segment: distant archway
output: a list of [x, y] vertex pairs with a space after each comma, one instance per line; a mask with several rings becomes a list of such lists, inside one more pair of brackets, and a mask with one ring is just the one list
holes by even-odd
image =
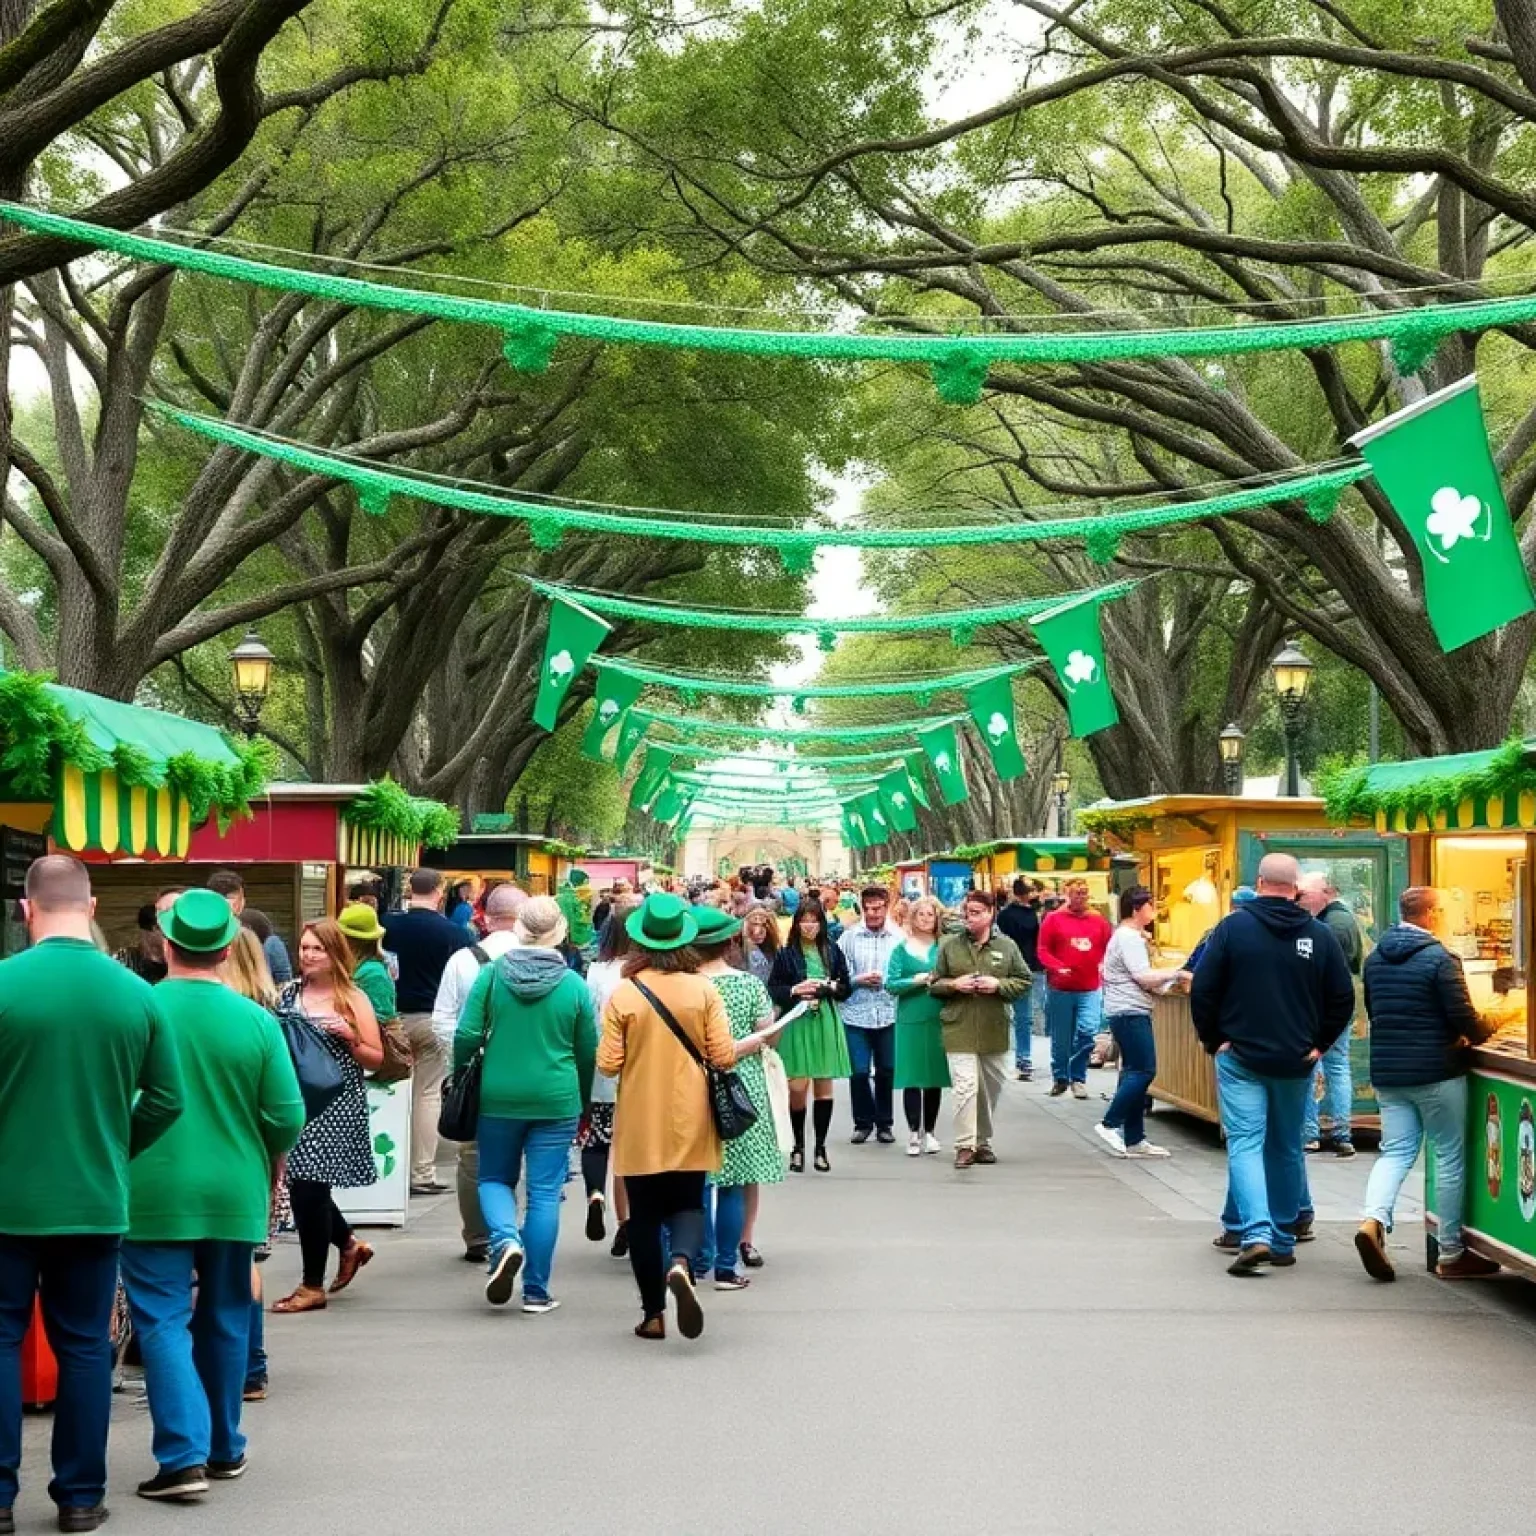
[[696, 832], [687, 839], [686, 872], [691, 875], [729, 876], [745, 865], [771, 865], [778, 875], [812, 876], [841, 874], [847, 858], [837, 835], [815, 831], [804, 832], [781, 825], [754, 826], [743, 824], [715, 828], [705, 832]]

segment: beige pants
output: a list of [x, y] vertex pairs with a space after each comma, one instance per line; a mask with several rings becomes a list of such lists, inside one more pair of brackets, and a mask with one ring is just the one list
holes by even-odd
[[478, 1193], [478, 1144], [471, 1142], [460, 1145], [457, 1159], [456, 1178], [456, 1191], [463, 1239], [466, 1248], [489, 1243], [489, 1233], [483, 1216]]
[[411, 1181], [413, 1186], [435, 1184], [438, 1143], [437, 1125], [448, 1059], [446, 1051], [436, 1037], [430, 1013], [401, 1013], [399, 1019], [413, 1050], [415, 1061], [412, 1078]]
[[993, 1110], [1012, 1063], [1011, 1053], [990, 1054], [946, 1052], [953, 1087], [954, 1143], [956, 1149], [990, 1146], [993, 1132]]

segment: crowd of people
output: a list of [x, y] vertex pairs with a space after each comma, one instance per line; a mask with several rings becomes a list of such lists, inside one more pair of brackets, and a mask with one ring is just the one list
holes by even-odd
[[629, 1262], [640, 1300], [639, 1339], [696, 1338], [705, 1326], [700, 1287], [741, 1293], [766, 1262], [757, 1241], [763, 1186], [830, 1169], [835, 1083], [847, 1081], [852, 1146], [895, 1144], [898, 1087], [911, 1158], [939, 1153], [944, 1092], [956, 1171], [997, 1164], [996, 1107], [1006, 1079], [1031, 1080], [1035, 1029], [1049, 1033], [1050, 1096], [1085, 1099], [1089, 1063], [1117, 1059], [1120, 1079], [1093, 1133], [1115, 1158], [1168, 1158], [1145, 1134], [1155, 1057], [1151, 1002], [1163, 990], [1188, 987], [1195, 1030], [1214, 1058], [1229, 1162], [1229, 1195], [1217, 1246], [1237, 1276], [1292, 1265], [1313, 1224], [1305, 1151], [1353, 1156], [1347, 1038], [1362, 987], [1383, 1128], [1356, 1243], [1368, 1274], [1393, 1279], [1386, 1243], [1398, 1193], [1426, 1136], [1437, 1148], [1440, 1276], [1465, 1280], [1497, 1271], [1461, 1245], [1467, 1051], [1482, 1031], [1457, 961], [1438, 940], [1439, 894], [1417, 887], [1402, 895], [1401, 921], [1371, 950], [1328, 881], [1273, 853], [1183, 967], [1154, 965], [1152, 893], [1139, 886], [1118, 893], [1116, 925], [1093, 907], [1084, 879], [968, 891], [955, 909], [881, 886], [775, 885], [769, 870], [683, 892], [568, 882], [555, 896], [530, 895], [508, 880], [472, 894], [425, 868], [411, 873], [395, 911], [372, 879], [354, 882], [338, 915], [304, 922], [290, 956], [233, 871], [217, 871], [201, 889], [166, 888], [141, 914], [136, 945], [107, 954], [85, 865], [64, 854], [37, 859], [25, 879], [29, 949], [0, 965], [0, 1152], [29, 1174], [0, 1186], [0, 1536], [12, 1528], [21, 1452], [20, 1346], [37, 1296], [60, 1368], [50, 1489], [62, 1531], [92, 1531], [103, 1521], [115, 1301], [122, 1294], [143, 1362], [157, 1468], [137, 1489], [147, 1499], [189, 1500], [246, 1471], [242, 1408], [269, 1390], [260, 1265], [278, 1228], [297, 1232], [301, 1280], [272, 1313], [322, 1312], [376, 1256], [345, 1218], [335, 1192], [376, 1182], [366, 1084], [412, 1079], [411, 1195], [439, 1195], [440, 1127], [451, 1128], [464, 1259], [484, 1266], [487, 1303], [551, 1313], [561, 1207], [577, 1154], [587, 1238]]

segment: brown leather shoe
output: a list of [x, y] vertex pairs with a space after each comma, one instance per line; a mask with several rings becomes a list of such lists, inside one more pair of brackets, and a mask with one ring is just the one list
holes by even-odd
[[1242, 1247], [1239, 1233], [1223, 1230], [1216, 1238], [1212, 1239], [1212, 1246], [1219, 1251], [1223, 1252], [1238, 1253]]
[[1254, 1274], [1260, 1267], [1269, 1263], [1272, 1256], [1271, 1249], [1266, 1244], [1253, 1244], [1242, 1248], [1236, 1257], [1228, 1267], [1228, 1273], [1235, 1276], [1244, 1277]]
[[329, 1289], [332, 1294], [342, 1291], [351, 1284], [360, 1269], [369, 1263], [374, 1256], [374, 1249], [367, 1243], [354, 1239], [350, 1246], [341, 1254], [336, 1277]]
[[1448, 1280], [1457, 1280], [1490, 1278], [1501, 1273], [1501, 1266], [1476, 1254], [1465, 1251], [1454, 1260], [1437, 1264], [1436, 1271], [1437, 1277]]
[[954, 1158], [954, 1168], [959, 1169], [966, 1169], [972, 1167], [978, 1160], [976, 1149], [963, 1147], [956, 1150]]
[[995, 1165], [998, 1160], [995, 1153], [990, 1146], [982, 1145], [975, 1149], [974, 1162], [980, 1165]]
[[1362, 1222], [1354, 1237], [1354, 1243], [1366, 1272], [1374, 1279], [1384, 1282], [1395, 1281], [1395, 1270], [1385, 1250], [1385, 1232], [1382, 1224], [1372, 1218]]

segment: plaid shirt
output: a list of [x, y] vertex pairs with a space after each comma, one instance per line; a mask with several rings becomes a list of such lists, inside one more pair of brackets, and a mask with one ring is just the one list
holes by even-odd
[[896, 1001], [883, 985], [876, 987], [860, 986], [855, 978], [867, 973], [876, 973], [885, 978], [891, 956], [904, 938], [903, 932], [888, 921], [879, 932], [871, 932], [861, 919], [857, 926], [845, 930], [839, 941], [839, 946], [848, 964], [850, 976], [855, 979], [853, 993], [839, 1008], [845, 1025], [867, 1029], [884, 1029], [895, 1023]]

